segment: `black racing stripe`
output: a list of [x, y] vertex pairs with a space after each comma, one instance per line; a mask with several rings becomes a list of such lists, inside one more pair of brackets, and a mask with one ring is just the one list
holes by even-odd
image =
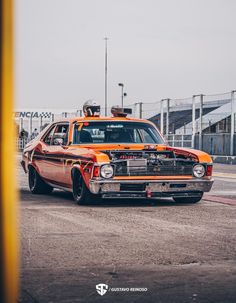
[[44, 157], [44, 159], [48, 161], [52, 160], [65, 161], [72, 161], [72, 162], [76, 160], [80, 163], [87, 164], [90, 160], [91, 162], [91, 159], [87, 160], [86, 158], [86, 160], [82, 157], [75, 157], [73, 158], [69, 156], [65, 157], [59, 157], [56, 155], [50, 155], [50, 157], [47, 153]]
[[42, 155], [46, 156], [44, 157], [53, 158], [60, 158], [60, 159], [62, 158], [67, 160], [71, 159], [75, 159], [77, 160], [79, 159], [89, 161], [93, 160], [91, 158], [78, 155], [79, 156], [73, 155], [66, 155], [62, 156], [61, 154], [52, 154], [46, 153]]
[[67, 161], [67, 162], [69, 165], [68, 161], [69, 161], [74, 164], [81, 164], [85, 165], [88, 164], [88, 161], [85, 161], [81, 159], [81, 160], [76, 157], [76, 160], [79, 160], [75, 162], [74, 163], [75, 159], [71, 159], [70, 157], [57, 157], [53, 155], [47, 156], [43, 156], [43, 154], [41, 154], [35, 155], [34, 153], [33, 159], [38, 160], [45, 160], [51, 162], [58, 162]]
[[71, 159], [80, 159], [88, 161], [89, 161], [93, 160], [91, 158], [79, 155], [65, 155], [62, 157], [61, 154], [55, 154], [45, 153], [45, 154], [38, 151], [36, 151], [35, 150], [34, 155], [46, 157], [58, 158], [62, 158], [68, 160]]
[[33, 158], [35, 160], [45, 160], [53, 162], [60, 162], [64, 159], [54, 158], [50, 158], [52, 157], [48, 158], [43, 157], [45, 156], [34, 155]]
[[63, 156], [55, 154], [44, 154], [44, 158], [45, 160], [56, 159], [60, 161], [63, 161], [65, 158]]
[[45, 158], [41, 156], [34, 155], [33, 158], [33, 159], [38, 160], [43, 160]]
[[[42, 157], [45, 156], [41, 153], [40, 153], [36, 152], [38, 153], [34, 152], [33, 155], [33, 157], [37, 156], [38, 157]], [[31, 154], [32, 156], [32, 153]]]
[[50, 162], [57, 162], [61, 163], [63, 160], [63, 158], [54, 158], [50, 157], [50, 158], [45, 157], [44, 160], [46, 160]]
[[72, 159], [79, 159], [77, 158], [84, 160], [91, 161], [92, 159], [92, 158], [81, 156], [72, 155], [68, 155], [68, 157], [66, 154], [65, 158]]

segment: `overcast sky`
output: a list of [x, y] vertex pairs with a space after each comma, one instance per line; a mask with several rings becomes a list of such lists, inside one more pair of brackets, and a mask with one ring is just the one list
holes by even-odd
[[198, 93], [214, 93], [228, 91], [236, 88], [236, 1], [231, 0], [84, 0], [16, 0], [15, 42], [16, 58], [16, 107], [21, 108], [81, 108], [82, 103], [90, 98], [94, 99], [103, 106], [104, 102], [104, 37], [109, 36], [108, 47], [108, 102], [113, 105], [120, 103], [120, 91], [119, 82], [124, 82], [127, 95], [125, 102], [128, 104], [136, 102], [153, 102], [165, 97], [176, 98], [186, 97]]

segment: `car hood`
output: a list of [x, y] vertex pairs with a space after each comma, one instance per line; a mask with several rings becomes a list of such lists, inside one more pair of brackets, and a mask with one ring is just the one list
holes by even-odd
[[105, 151], [114, 150], [126, 151], [131, 150], [135, 150], [135, 151], [148, 149], [155, 150], [166, 150], [167, 145], [163, 145], [139, 144], [81, 144], [79, 145], [71, 145], [68, 149], [67, 154], [75, 156], [82, 157], [98, 162], [108, 162], [110, 161], [108, 156], [105, 152]]
[[123, 143], [119, 144], [89, 144], [71, 145], [68, 149], [68, 153], [77, 156], [82, 156], [90, 159], [97, 162], [110, 162], [108, 155], [104, 152], [115, 150], [124, 151], [129, 151], [135, 150], [133, 151], [144, 150], [155, 150], [157, 151], [170, 150], [174, 151], [177, 155], [181, 155], [187, 158], [190, 157], [196, 160], [196, 161], [208, 163], [212, 163], [211, 157], [206, 153], [202, 151], [188, 148], [177, 148], [169, 146], [165, 144], [159, 144], [161, 145], [156, 144], [152, 145], [153, 144], [132, 144]]

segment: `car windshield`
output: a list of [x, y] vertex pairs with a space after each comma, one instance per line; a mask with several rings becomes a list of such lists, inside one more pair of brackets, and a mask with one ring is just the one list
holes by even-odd
[[73, 144], [82, 144], [87, 143], [91, 144], [108, 143], [136, 143], [159, 144], [163, 144], [164, 142], [162, 138], [156, 129], [151, 124], [143, 122], [138, 122], [108, 121], [95, 122], [83, 122], [75, 124], [74, 128], [73, 139]]

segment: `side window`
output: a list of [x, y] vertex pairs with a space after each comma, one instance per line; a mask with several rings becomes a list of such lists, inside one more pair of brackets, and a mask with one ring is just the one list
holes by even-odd
[[[54, 145], [58, 145], [58, 141], [62, 139], [62, 141], [61, 141], [63, 145], [67, 144], [68, 138], [69, 124], [57, 124], [55, 128], [55, 130], [53, 134], [52, 143], [50, 144]], [[55, 141], [55, 139], [60, 139], [57, 141]]]
[[55, 128], [55, 126], [50, 129], [52, 130], [49, 130], [49, 131], [43, 140], [45, 144], [46, 144], [50, 145], [52, 140], [53, 135]]

